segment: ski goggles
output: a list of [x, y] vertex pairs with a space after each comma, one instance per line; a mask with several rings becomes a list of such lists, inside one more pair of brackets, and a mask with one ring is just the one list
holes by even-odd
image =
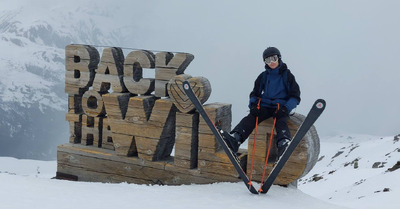
[[271, 56], [264, 59], [266, 60], [264, 60], [266, 64], [270, 64], [271, 62], [275, 62], [274, 63], [278, 61], [278, 56], [276, 55]]

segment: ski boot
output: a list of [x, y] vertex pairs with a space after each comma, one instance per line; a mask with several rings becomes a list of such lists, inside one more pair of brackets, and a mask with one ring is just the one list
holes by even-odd
[[278, 154], [278, 159], [282, 156], [288, 146], [290, 142], [290, 140], [288, 139], [282, 139], [277, 142]]
[[223, 139], [226, 143], [233, 153], [235, 156], [238, 151], [239, 147], [241, 144], [240, 136], [237, 132], [233, 132], [229, 133], [222, 130], [220, 130], [220, 132], [222, 136]]

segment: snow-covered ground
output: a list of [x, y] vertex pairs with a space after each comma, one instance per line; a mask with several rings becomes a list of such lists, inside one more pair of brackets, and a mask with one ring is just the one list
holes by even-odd
[[381, 137], [362, 135], [340, 136], [322, 139], [320, 159], [312, 171], [299, 182], [299, 187], [302, 191], [320, 199], [328, 201], [333, 203], [350, 207], [363, 209], [370, 208], [399, 208], [399, 204], [394, 201], [400, 196], [400, 168], [400, 135], [385, 137]]
[[398, 180], [400, 169], [391, 172], [387, 170], [395, 165], [400, 158], [398, 137], [378, 137], [368, 136], [344, 137], [338, 136], [321, 140], [321, 159], [310, 173], [299, 182], [299, 189], [273, 186], [267, 195], [252, 195], [244, 188], [243, 183], [220, 183], [205, 185], [159, 186], [138, 185], [125, 183], [115, 184], [64, 181], [52, 179], [55, 175], [56, 169], [56, 161], [19, 160], [14, 158], [0, 157], [0, 209], [7, 209], [38, 208], [43, 209], [82, 208], [86, 209], [133, 208], [256, 208], [292, 208], [301, 209], [322, 208], [326, 209], [355, 208], [363, 209], [374, 208], [397, 209], [399, 204], [395, 204], [395, 198], [400, 195], [400, 184]]

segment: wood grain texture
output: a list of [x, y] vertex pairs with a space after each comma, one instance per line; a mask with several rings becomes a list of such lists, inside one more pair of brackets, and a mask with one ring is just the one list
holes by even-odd
[[191, 77], [190, 75], [182, 74], [176, 76], [170, 80], [167, 86], [168, 94], [173, 102], [180, 112], [185, 113], [192, 112], [195, 108], [193, 104], [190, 99], [186, 95], [182, 85], [183, 81], [188, 81], [193, 90], [195, 94], [199, 99], [202, 104], [207, 101], [211, 93], [211, 85], [207, 79], [203, 77]]

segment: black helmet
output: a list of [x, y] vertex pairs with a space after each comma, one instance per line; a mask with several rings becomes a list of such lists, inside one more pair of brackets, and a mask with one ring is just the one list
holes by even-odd
[[282, 58], [281, 57], [280, 51], [277, 48], [273, 47], [268, 47], [268, 48], [264, 50], [263, 55], [263, 60], [265, 60], [265, 58], [275, 55], [278, 55], [278, 58]]

